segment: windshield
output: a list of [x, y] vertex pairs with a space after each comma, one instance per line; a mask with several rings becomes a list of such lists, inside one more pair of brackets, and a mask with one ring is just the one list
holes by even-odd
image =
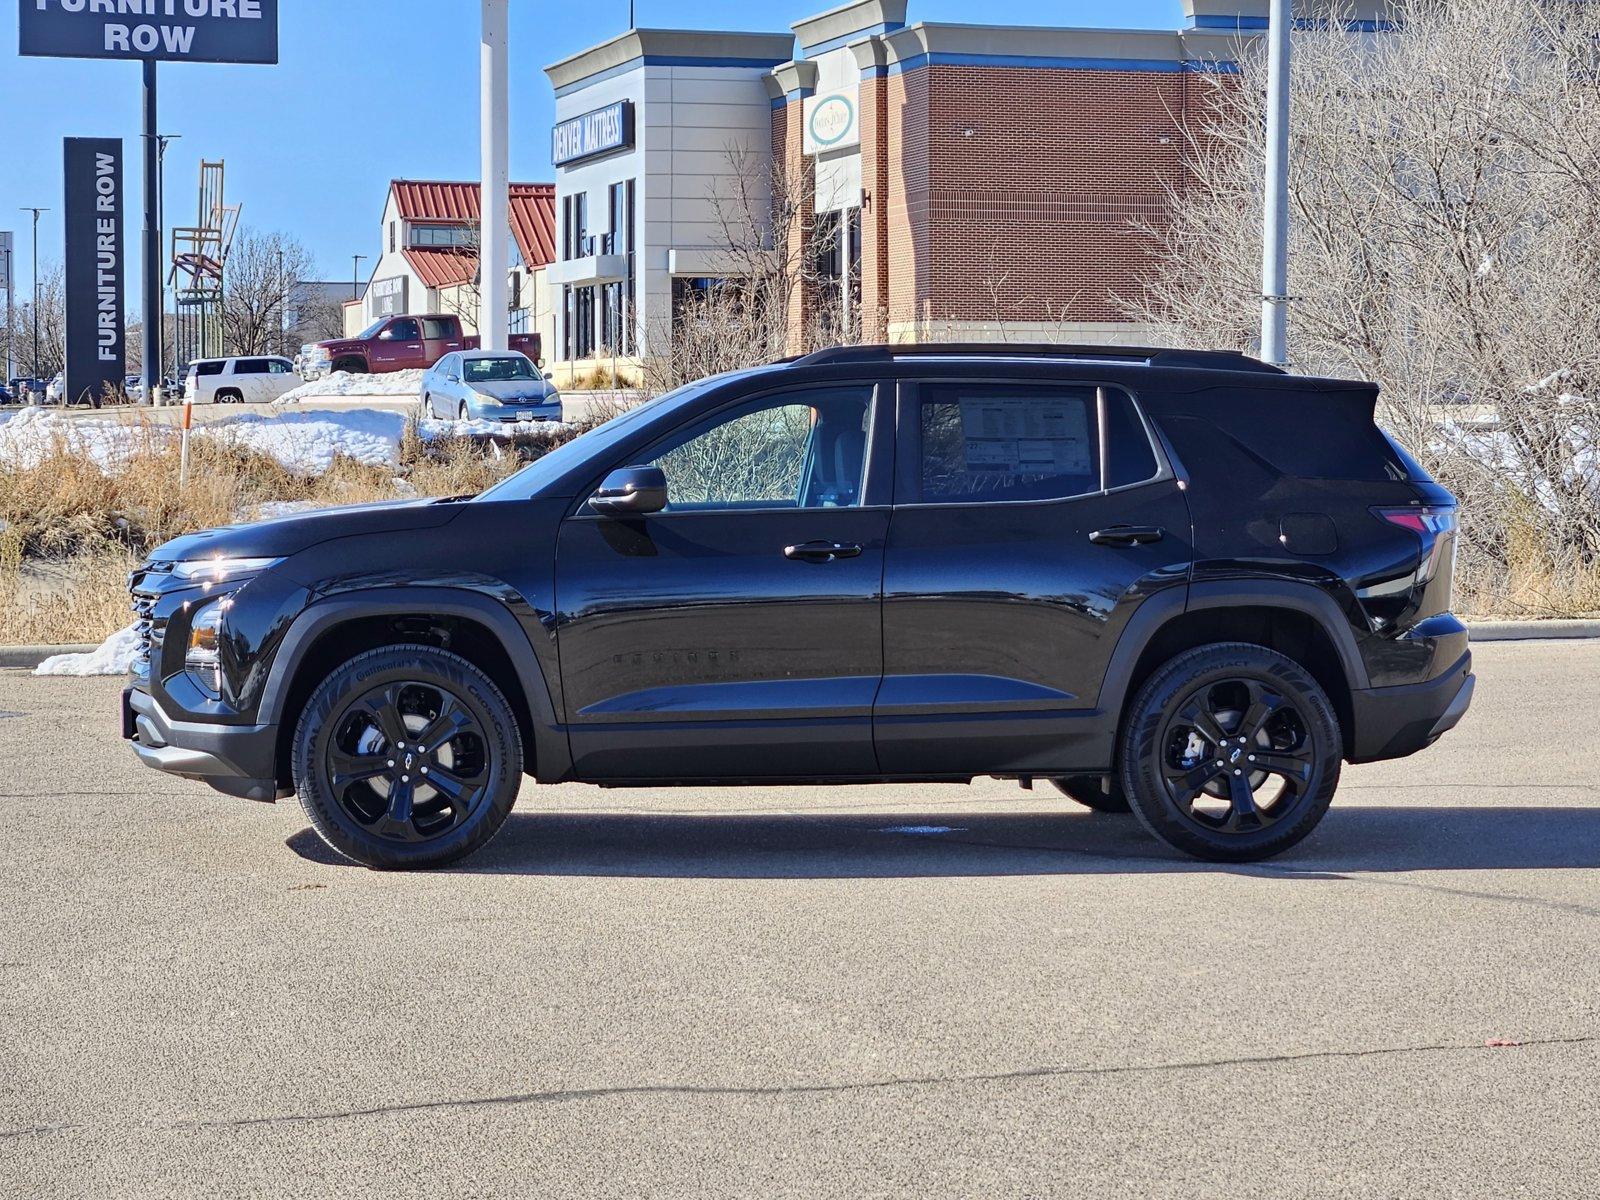
[[528, 359], [519, 355], [493, 358], [469, 358], [464, 361], [464, 378], [468, 383], [520, 380], [535, 378], [532, 364]]
[[385, 317], [377, 320], [360, 332], [355, 340], [369, 340], [375, 337], [379, 331], [386, 323], [389, 318]]

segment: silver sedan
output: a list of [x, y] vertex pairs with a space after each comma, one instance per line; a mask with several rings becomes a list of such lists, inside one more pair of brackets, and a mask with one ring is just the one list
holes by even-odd
[[562, 420], [561, 396], [528, 357], [518, 352], [474, 350], [447, 354], [425, 373], [420, 387], [423, 415], [440, 419], [481, 420], [508, 423]]

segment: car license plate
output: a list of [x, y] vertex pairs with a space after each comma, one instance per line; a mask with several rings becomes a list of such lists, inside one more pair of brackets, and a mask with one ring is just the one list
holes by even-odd
[[521, 421], [530, 421], [534, 419], [534, 413], [530, 410], [520, 410], [518, 413], [518, 419]]

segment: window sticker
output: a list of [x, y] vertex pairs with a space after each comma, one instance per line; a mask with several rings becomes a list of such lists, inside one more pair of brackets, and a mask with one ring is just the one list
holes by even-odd
[[1001, 473], [1015, 475], [1088, 475], [1091, 469], [1087, 404], [1079, 398], [1043, 399], [1036, 397], [986, 397], [960, 400], [967, 470], [973, 473]]

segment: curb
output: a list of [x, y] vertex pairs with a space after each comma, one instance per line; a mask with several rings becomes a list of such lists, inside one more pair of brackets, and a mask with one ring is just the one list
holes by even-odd
[[1600, 638], [1600, 620], [1550, 619], [1552, 620], [1492, 621], [1468, 623], [1469, 636], [1472, 642]]
[[89, 653], [97, 649], [98, 645], [62, 645], [60, 646], [0, 646], [0, 669], [34, 669], [48, 658], [63, 654]]

